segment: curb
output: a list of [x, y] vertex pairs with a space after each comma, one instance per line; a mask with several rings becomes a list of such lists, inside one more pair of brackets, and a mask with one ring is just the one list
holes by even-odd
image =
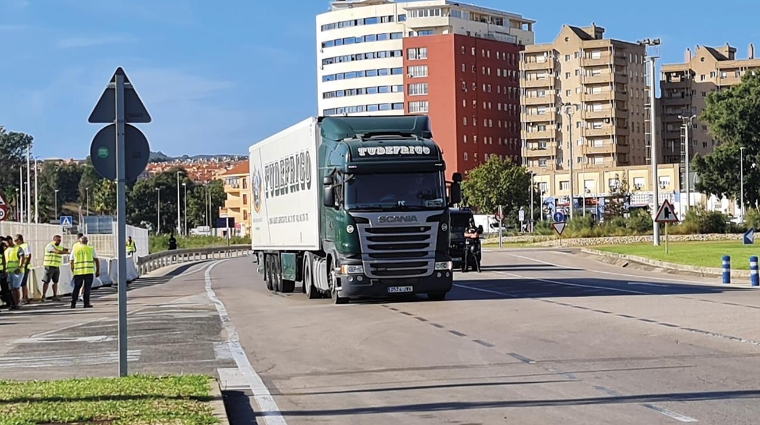
[[217, 419], [220, 425], [228, 425], [230, 424], [224, 404], [223, 397], [221, 392], [220, 385], [218, 381], [214, 379], [209, 380], [210, 389], [210, 393], [211, 399], [210, 404], [213, 412], [213, 416]]
[[[586, 248], [581, 248], [581, 252], [592, 255], [615, 259], [622, 259], [639, 263], [672, 271], [680, 272], [695, 273], [702, 276], [719, 277], [722, 275], [722, 268], [703, 267], [684, 265], [649, 259], [649, 258], [631, 255], [620, 254]], [[731, 277], [742, 278], [749, 278], [750, 274], [749, 270], [740, 270], [732, 269], [730, 273]]]

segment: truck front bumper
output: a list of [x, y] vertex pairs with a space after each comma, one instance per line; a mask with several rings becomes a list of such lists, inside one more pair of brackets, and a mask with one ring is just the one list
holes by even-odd
[[337, 274], [341, 287], [338, 294], [342, 297], [359, 298], [381, 298], [414, 294], [424, 294], [451, 291], [453, 284], [453, 270], [436, 270], [430, 276], [417, 278], [376, 279], [372, 279], [362, 274]]

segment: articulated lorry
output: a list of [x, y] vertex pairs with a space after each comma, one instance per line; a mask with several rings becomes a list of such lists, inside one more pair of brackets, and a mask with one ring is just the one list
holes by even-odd
[[428, 116], [411, 116], [366, 116], [310, 117], [251, 146], [249, 150], [252, 211], [252, 248], [268, 289], [281, 292], [293, 292], [298, 282], [308, 298], [331, 297], [335, 303], [342, 304], [353, 298], [424, 294], [434, 300], [443, 300], [453, 285], [452, 261], [448, 253], [450, 239], [449, 206], [461, 201], [461, 174], [455, 173], [450, 183], [446, 181], [443, 153], [432, 139]]

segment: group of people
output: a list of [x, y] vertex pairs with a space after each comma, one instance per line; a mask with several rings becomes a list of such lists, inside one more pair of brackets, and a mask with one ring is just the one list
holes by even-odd
[[[60, 278], [60, 269], [63, 263], [63, 255], [70, 255], [69, 262], [73, 276], [73, 290], [71, 294], [71, 309], [75, 308], [78, 300], [82, 300], [84, 308], [92, 308], [90, 301], [90, 296], [93, 280], [100, 276], [100, 263], [93, 247], [89, 245], [89, 238], [80, 232], [71, 249], [66, 248], [61, 245], [62, 239], [60, 235], [55, 235], [44, 251], [43, 267], [44, 271], [42, 280], [43, 286], [41, 301], [47, 301], [48, 290], [52, 283], [52, 301], [60, 301], [58, 294], [58, 285]], [[0, 296], [5, 308], [12, 310], [18, 310], [21, 305], [29, 304], [28, 280], [31, 268], [32, 250], [24, 240], [23, 235], [0, 237]], [[130, 238], [127, 242], [127, 251], [136, 250], [134, 243]]]

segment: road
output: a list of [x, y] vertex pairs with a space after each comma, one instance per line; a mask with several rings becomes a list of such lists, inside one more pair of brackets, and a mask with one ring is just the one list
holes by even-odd
[[242, 373], [233, 378], [234, 369], [224, 371], [230, 388], [253, 388], [252, 407], [268, 415], [258, 423], [314, 424], [497, 424], [667, 424], [696, 422], [710, 424], [756, 424], [760, 413], [760, 325], [760, 292], [746, 287], [715, 285], [716, 279], [684, 278], [616, 267], [558, 250], [523, 249], [485, 253], [483, 273], [456, 274], [456, 287], [445, 302], [416, 301], [366, 302], [337, 306], [326, 300], [307, 300], [302, 294], [276, 295], [266, 290], [249, 259], [229, 260], [210, 269], [207, 282], [246, 356], [236, 359]]
[[[680, 277], [614, 266], [556, 249], [524, 249], [485, 252], [483, 273], [456, 274], [456, 286], [446, 301], [378, 301], [333, 305], [330, 300], [307, 300], [303, 294], [274, 294], [266, 290], [249, 257], [166, 268], [136, 281], [129, 290], [129, 364], [131, 373], [208, 373], [220, 377], [233, 424], [268, 424], [578, 424], [755, 424], [760, 416], [760, 327], [760, 292], [745, 285], [719, 285], [716, 279]], [[17, 312], [0, 311], [0, 379], [45, 379], [78, 376], [111, 376], [117, 373], [116, 340], [116, 291], [112, 288], [95, 291], [94, 308], [71, 310], [63, 302], [28, 306]]]

